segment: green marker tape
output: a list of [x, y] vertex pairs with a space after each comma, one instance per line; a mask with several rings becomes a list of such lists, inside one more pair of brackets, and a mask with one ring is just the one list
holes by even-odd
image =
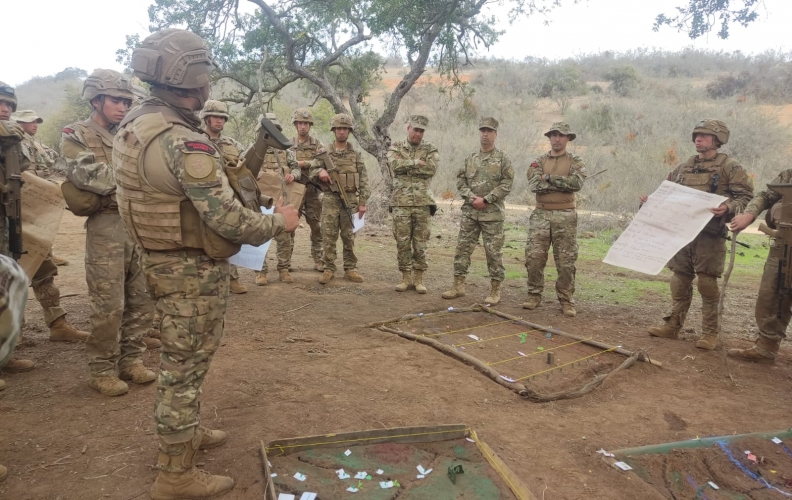
[[527, 333], [521, 333], [519, 334], [520, 338], [520, 342], [522, 343], [525, 343], [527, 338]]
[[372, 476], [368, 475], [367, 474], [366, 480], [372, 480]]
[[540, 346], [536, 348], [538, 349], [536, 350], [540, 351], [544, 351], [544, 348], [541, 346]]

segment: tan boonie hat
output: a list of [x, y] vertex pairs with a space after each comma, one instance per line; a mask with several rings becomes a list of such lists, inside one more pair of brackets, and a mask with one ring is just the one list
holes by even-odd
[[557, 132], [564, 135], [568, 137], [569, 141], [573, 141], [576, 137], [576, 134], [572, 132], [570, 127], [568, 123], [564, 122], [554, 122], [549, 130], [544, 135], [548, 138], [552, 132]]
[[498, 131], [499, 121], [492, 117], [482, 117], [479, 123], [479, 130], [486, 128]]
[[13, 114], [11, 119], [17, 122], [28, 123], [36, 122], [37, 123], [43, 123], [43, 119], [36, 114], [34, 110], [30, 109], [24, 109], [26, 110], [21, 110]]
[[408, 123], [410, 127], [423, 130], [427, 130], [429, 121], [427, 117], [420, 115], [411, 115]]

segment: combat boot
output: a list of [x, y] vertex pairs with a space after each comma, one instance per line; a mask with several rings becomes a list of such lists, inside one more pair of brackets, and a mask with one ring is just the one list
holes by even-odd
[[255, 283], [258, 286], [266, 286], [268, 283], [267, 279], [266, 272], [260, 271], [256, 272]]
[[755, 345], [748, 349], [728, 349], [728, 356], [742, 360], [756, 362], [764, 364], [774, 364], [780, 345], [781, 340], [770, 339], [759, 335], [755, 342]]
[[[161, 341], [159, 340], [160, 334], [158, 329], [152, 329], [143, 337], [142, 341], [146, 344], [147, 349], [157, 349], [161, 347]], [[152, 335], [152, 332], [156, 332], [155, 335]]]
[[0, 391], [2, 391], [6, 389], [6, 384], [4, 380], [0, 379]]
[[677, 316], [671, 315], [662, 327], [652, 327], [648, 329], [649, 336], [672, 339], [678, 339], [679, 333], [681, 326], [680, 322]]
[[199, 426], [199, 431], [201, 434], [201, 440], [199, 449], [206, 450], [218, 447], [225, 443], [228, 439], [228, 435], [225, 431], [209, 429], [203, 426]]
[[[183, 448], [179, 454], [170, 455], [160, 451], [157, 466], [160, 472], [153, 485], [150, 492], [152, 500], [174, 500], [213, 499], [220, 497], [235, 487], [233, 478], [216, 475], [212, 475], [195, 467], [194, 458], [201, 442], [201, 433], [197, 432], [192, 441], [180, 444]], [[160, 448], [173, 448], [176, 446], [161, 442]]]
[[63, 266], [67, 266], [70, 262], [66, 259], [61, 258], [53, 255], [52, 257], [52, 261], [55, 265], [59, 267]]
[[492, 306], [496, 305], [500, 302], [501, 298], [501, 281], [491, 280], [491, 288], [488, 296], [484, 298], [484, 303]]
[[714, 350], [718, 345], [718, 333], [705, 333], [696, 343], [696, 347], [701, 349], [710, 350]]
[[114, 397], [122, 395], [128, 392], [129, 388], [125, 382], [114, 376], [102, 376], [98, 377], [92, 377], [88, 385], [102, 394], [109, 397]]
[[52, 341], [75, 342], [85, 342], [89, 336], [89, 333], [77, 329], [68, 322], [65, 315], [56, 319], [50, 326], [50, 335], [49, 340]]
[[402, 279], [400, 283], [396, 285], [395, 290], [398, 292], [402, 292], [407, 291], [412, 284], [412, 275], [411, 271], [402, 271]]
[[17, 373], [24, 372], [32, 370], [35, 366], [35, 362], [30, 360], [20, 359], [12, 357], [8, 362], [1, 370], [10, 373]]
[[350, 281], [357, 283], [362, 283], [365, 279], [358, 273], [356, 269], [352, 269], [350, 270], [346, 270], [345, 273], [344, 278]]
[[230, 279], [230, 285], [229, 289], [230, 293], [237, 294], [244, 294], [248, 291], [247, 287], [243, 284], [237, 279]]
[[447, 299], [452, 299], [465, 296], [465, 276], [454, 276], [454, 284], [451, 289], [447, 291], [442, 293], [442, 298]]
[[286, 283], [293, 283], [294, 281], [292, 277], [287, 269], [281, 269], [283, 270], [279, 270], [279, 278], [281, 282]]
[[324, 269], [323, 274], [320, 276], [319, 281], [320, 284], [326, 284], [330, 282], [334, 277], [334, 271], [328, 269]]
[[324, 264], [322, 261], [318, 260], [316, 262], [315, 260], [314, 270], [318, 271], [319, 272], [323, 272], [324, 270]]
[[527, 300], [522, 304], [522, 308], [530, 310], [534, 310], [538, 307], [542, 300], [542, 296], [538, 294], [529, 294]]
[[576, 311], [574, 307], [571, 303], [567, 302], [562, 302], [561, 304], [562, 308], [562, 312], [565, 317], [576, 317]]
[[0, 482], [4, 481], [6, 479], [7, 475], [7, 468], [4, 466], [0, 465]]
[[414, 284], [416, 292], [420, 294], [427, 294], [427, 289], [423, 282], [423, 271], [416, 270], [414, 273]]
[[141, 363], [134, 363], [127, 366], [120, 370], [119, 376], [120, 380], [131, 381], [136, 384], [146, 384], [156, 380], [157, 376], [153, 371], [148, 369]]

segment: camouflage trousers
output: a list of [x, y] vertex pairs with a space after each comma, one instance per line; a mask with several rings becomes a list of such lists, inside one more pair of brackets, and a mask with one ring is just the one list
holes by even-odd
[[553, 210], [537, 209], [533, 211], [530, 217], [525, 253], [525, 265], [527, 272], [527, 285], [529, 294], [541, 295], [544, 288], [544, 272], [548, 257], [548, 250], [552, 244], [555, 265], [558, 275], [556, 283], [556, 293], [559, 301], [574, 304], [573, 296], [575, 291], [576, 260], [578, 256], [577, 233], [577, 214], [575, 209]]
[[54, 282], [54, 277], [58, 275], [58, 269], [52, 259], [52, 254], [51, 250], [34, 275], [31, 281], [35, 297], [42, 307], [44, 319], [47, 326], [51, 325], [59, 318], [66, 315], [66, 310], [60, 305], [60, 294], [59, 289]]
[[229, 267], [229, 271], [230, 279], [233, 280], [237, 280], [239, 279], [239, 275], [238, 268], [236, 265], [230, 264]]
[[504, 221], [480, 221], [463, 214], [460, 225], [456, 250], [454, 260], [454, 276], [466, 276], [471, 262], [471, 256], [479, 241], [479, 235], [482, 235], [490, 280], [503, 281], [505, 277], [505, 268], [503, 264], [504, 226]]
[[[322, 192], [313, 183], [307, 183], [306, 189], [302, 204], [300, 208], [310, 228], [311, 233], [310, 237], [311, 243], [311, 256], [314, 262], [322, 261], [323, 252], [322, 243], [321, 225], [322, 209]], [[292, 244], [292, 253], [293, 251], [295, 233], [290, 233]]]
[[[274, 245], [276, 248], [277, 270], [288, 270], [291, 264], [291, 256], [293, 249], [293, 233], [283, 232], [273, 238]], [[268, 272], [268, 266], [267, 259], [265, 259], [261, 270], [264, 274]], [[272, 248], [272, 243], [269, 248]]]
[[[783, 340], [786, 336], [786, 331], [792, 317], [792, 291], [778, 290], [778, 272], [779, 260], [774, 247], [767, 259], [765, 264], [755, 308], [755, 316], [760, 336], [775, 340]], [[779, 254], [783, 254], [783, 246], [777, 250]]]
[[[357, 258], [354, 252], [354, 243], [355, 237], [350, 219], [342, 204], [340, 196], [333, 193], [325, 193], [322, 202], [322, 233], [323, 259], [325, 270], [336, 271], [335, 261], [337, 256], [337, 241], [340, 233], [343, 247], [343, 267], [345, 271], [357, 268]], [[354, 205], [351, 210], [356, 211], [358, 206]]]
[[0, 255], [0, 368], [6, 365], [11, 358], [21, 333], [25, 306], [28, 296], [28, 279], [24, 271], [11, 257]]
[[86, 223], [86, 248], [85, 265], [86, 279], [90, 298], [92, 331], [86, 343], [86, 351], [91, 376], [116, 376], [116, 366], [119, 370], [135, 363], [140, 363], [145, 347], [142, 339], [151, 326], [154, 313], [154, 304], [148, 294], [144, 277], [140, 265], [140, 251], [126, 233], [121, 217], [116, 213], [98, 213], [89, 217]]
[[426, 257], [428, 241], [431, 233], [431, 219], [429, 206], [404, 206], [392, 208], [392, 228], [397, 247], [397, 258], [399, 270], [404, 271], [410, 271], [415, 270], [424, 271], [428, 269]]
[[199, 414], [202, 386], [213, 357], [223, 337], [223, 324], [228, 302], [229, 288], [229, 263], [225, 260], [214, 260], [201, 253], [190, 251], [161, 252], [145, 251], [142, 257], [142, 266], [150, 295], [156, 300], [156, 309], [161, 318], [160, 325], [162, 348], [154, 415], [157, 434], [168, 444], [185, 443], [193, 438], [199, 424]]

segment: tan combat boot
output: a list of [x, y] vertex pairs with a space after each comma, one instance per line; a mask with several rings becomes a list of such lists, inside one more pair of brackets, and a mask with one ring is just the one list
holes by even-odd
[[681, 330], [681, 325], [677, 316], [671, 315], [663, 326], [659, 327], [652, 327], [648, 329], [649, 336], [672, 339], [678, 339], [680, 328]]
[[129, 388], [125, 382], [114, 376], [102, 376], [98, 377], [92, 377], [88, 385], [102, 394], [109, 397], [114, 397], [122, 395], [128, 392]]
[[488, 296], [484, 298], [484, 303], [492, 306], [496, 305], [500, 302], [501, 298], [501, 281], [491, 280], [491, 288]]
[[199, 448], [202, 450], [206, 450], [218, 447], [225, 443], [228, 439], [228, 435], [225, 431], [219, 430], [212, 430], [203, 426], [199, 426], [199, 431], [201, 434], [201, 440]]
[[718, 333], [706, 333], [696, 342], [695, 346], [698, 348], [708, 350], [714, 350], [718, 345]]
[[4, 466], [0, 465], [0, 482], [4, 481], [6, 479], [7, 475], [7, 468]]
[[260, 271], [256, 272], [255, 283], [258, 286], [266, 286], [268, 283], [267, 279], [266, 272]]
[[[160, 472], [153, 485], [150, 492], [152, 500], [179, 500], [216, 499], [234, 488], [234, 481], [229, 477], [214, 475], [196, 468], [194, 464], [194, 458], [201, 441], [201, 433], [197, 432], [193, 440], [186, 443], [182, 443], [183, 449], [179, 455], [170, 455], [160, 451], [157, 466]], [[161, 448], [174, 448], [175, 445], [169, 445], [161, 441]]]
[[365, 279], [358, 273], [356, 269], [352, 269], [350, 270], [346, 270], [344, 276], [344, 278], [350, 281], [357, 283], [362, 283]]
[[89, 336], [89, 333], [77, 329], [68, 322], [65, 315], [56, 319], [50, 326], [50, 335], [49, 340], [52, 341], [75, 342], [85, 342]]
[[576, 311], [574, 307], [571, 303], [566, 302], [562, 302], [561, 304], [562, 308], [562, 312], [565, 317], [575, 317], [576, 315]]
[[414, 284], [416, 292], [420, 294], [427, 294], [427, 289], [423, 282], [423, 271], [414, 271]]
[[0, 379], [0, 391], [2, 391], [6, 389], [6, 384], [4, 380]]
[[52, 261], [57, 267], [66, 266], [70, 263], [67, 259], [62, 258], [52, 255]]
[[755, 345], [748, 349], [728, 349], [728, 355], [741, 360], [750, 361], [766, 364], [774, 364], [780, 345], [780, 340], [769, 339], [760, 335], [755, 341]]
[[319, 272], [323, 272], [324, 270], [324, 264], [321, 260], [317, 260], [316, 262], [315, 260], [314, 270], [318, 271]]
[[451, 289], [447, 291], [442, 293], [442, 298], [447, 299], [452, 299], [465, 296], [465, 276], [454, 276], [454, 284]]
[[294, 281], [292, 277], [287, 269], [281, 269], [283, 270], [279, 270], [279, 278], [281, 282], [286, 283], [293, 283]]
[[522, 308], [530, 310], [534, 310], [538, 307], [542, 300], [542, 296], [538, 294], [529, 294], [527, 300], [522, 304]]
[[326, 284], [330, 282], [334, 277], [334, 271], [325, 268], [322, 275], [320, 276], [319, 281], [320, 284]]
[[402, 292], [407, 291], [412, 284], [412, 275], [411, 271], [402, 271], [402, 279], [400, 283], [396, 285], [395, 290], [398, 292]]
[[127, 366], [120, 370], [119, 376], [120, 380], [131, 381], [136, 384], [146, 384], [156, 380], [157, 376], [153, 371], [148, 369], [141, 363], [134, 363]]
[[247, 287], [243, 284], [237, 279], [230, 279], [230, 285], [229, 289], [230, 293], [237, 294], [244, 294], [248, 291]]
[[32, 370], [35, 366], [35, 362], [30, 360], [20, 359], [12, 357], [8, 362], [1, 370], [10, 373], [17, 373], [24, 372]]

